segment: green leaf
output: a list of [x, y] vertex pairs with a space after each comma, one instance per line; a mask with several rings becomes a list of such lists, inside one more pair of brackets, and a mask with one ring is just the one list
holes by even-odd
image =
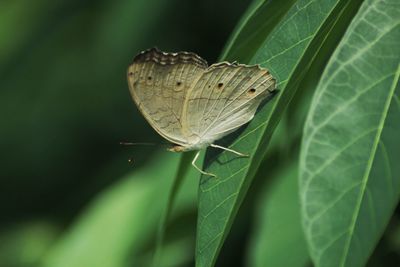
[[163, 212], [163, 214], [159, 222], [158, 230], [156, 240], [156, 245], [153, 260], [153, 267], [159, 266], [162, 249], [164, 240], [164, 236], [167, 228], [169, 219], [173, 211], [173, 208], [180, 188], [182, 187], [184, 180], [188, 173], [188, 169], [190, 165], [190, 158], [194, 156], [194, 151], [190, 151], [192, 152], [188, 152], [186, 157], [181, 157], [178, 170], [175, 176], [172, 187], [169, 193], [168, 199], [167, 200], [167, 204]]
[[371, 0], [365, 1], [329, 62], [320, 81], [309, 112], [304, 131], [302, 144], [300, 168], [302, 214], [305, 231], [313, 261], [316, 266], [364, 266], [383, 232], [399, 198], [400, 192], [400, 166], [398, 162], [400, 147], [400, 107], [398, 96], [400, 88], [398, 84], [400, 72], [400, 3], [396, 0], [381, 1]]
[[[296, 85], [303, 78], [329, 33], [339, 19], [341, 15], [352, 2], [348, 1], [304, 1], [296, 2], [270, 34], [262, 36], [265, 41], [254, 51], [248, 52], [255, 55], [250, 61], [251, 64], [259, 64], [268, 69], [278, 81], [278, 88], [280, 92], [274, 100], [263, 107], [240, 135], [236, 133], [230, 137], [224, 139], [222, 145], [228, 146], [235, 150], [249, 154], [250, 158], [239, 158], [229, 153], [220, 153], [214, 150], [207, 151], [205, 163], [206, 171], [216, 174], [219, 178], [212, 178], [202, 175], [199, 194], [199, 210], [197, 236], [196, 261], [196, 266], [213, 266], [239, 207], [245, 195], [253, 177], [263, 158], [272, 133], [282, 114], [296, 90]], [[261, 25], [266, 17], [261, 14], [257, 14]]]
[[265, 39], [278, 23], [295, 2], [295, 0], [267, 1], [260, 0], [258, 1], [253, 1], [241, 19], [221, 55], [221, 60], [227, 60], [245, 62], [250, 61], [259, 47], [261, 46]]
[[[171, 153], [164, 152], [156, 156], [143, 168], [126, 177], [97, 196], [89, 206], [67, 232], [55, 245], [43, 261], [43, 266], [59, 267], [66, 266], [85, 267], [90, 266], [103, 267], [114, 266], [112, 267], [126, 266], [127, 258], [132, 258], [133, 263], [139, 261], [145, 245], [151, 243], [168, 196], [168, 189], [171, 185], [179, 159], [178, 155]], [[196, 198], [195, 179], [185, 179], [188, 181], [182, 185], [183, 189], [176, 202], [175, 214], [189, 208], [194, 208]]]
[[60, 229], [55, 224], [42, 220], [25, 220], [25, 222], [20, 222], [11, 224], [7, 227], [4, 227], [0, 232], [0, 266], [11, 266], [15, 267], [30, 266], [37, 266], [38, 261], [45, 255], [47, 251], [54, 243], [60, 233]]
[[[248, 252], [249, 256], [247, 266], [259, 267], [272, 266], [279, 266], [302, 267], [306, 266], [310, 261], [304, 235], [301, 227], [300, 208], [297, 179], [298, 175], [297, 163], [293, 161], [289, 164], [284, 166], [277, 175], [273, 175], [273, 183], [265, 183], [255, 211], [256, 217], [255, 222], [256, 222]], [[290, 257], [288, 257], [288, 251], [290, 251]]]

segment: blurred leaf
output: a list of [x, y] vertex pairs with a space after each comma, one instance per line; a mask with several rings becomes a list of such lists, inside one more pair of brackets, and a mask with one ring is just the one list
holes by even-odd
[[[131, 175], [122, 179], [121, 181], [98, 196], [66, 234], [50, 252], [44, 261], [44, 266], [58, 267], [65, 266], [84, 267], [88, 266], [105, 267], [111, 266], [115, 267], [126, 266], [128, 257], [132, 257], [135, 262], [142, 256], [138, 253], [143, 249], [144, 244], [151, 242], [167, 198], [169, 188], [175, 173], [179, 157], [175, 154], [164, 152], [162, 155], [155, 156], [147, 166], [136, 171]], [[183, 194], [177, 202], [177, 212], [194, 206], [196, 194], [194, 185], [195, 179], [187, 179], [188, 181], [184, 187]]]
[[[193, 238], [189, 237], [182, 237], [177, 240], [172, 241], [164, 244], [161, 251], [159, 256], [157, 265], [153, 265], [159, 267], [170, 267], [189, 266], [193, 259]], [[154, 263], [153, 256], [153, 252], [147, 255], [143, 255], [142, 260], [130, 266], [151, 266], [152, 262]]]
[[[179, 163], [179, 167], [174, 179], [173, 184], [171, 189], [167, 200], [167, 204], [165, 208], [159, 224], [158, 232], [157, 233], [156, 244], [153, 262], [153, 266], [155, 267], [159, 266], [160, 259], [161, 255], [162, 247], [164, 240], [165, 231], [166, 231], [170, 216], [171, 216], [176, 199], [178, 195], [179, 189], [181, 189], [184, 179], [188, 173], [188, 169], [191, 163], [186, 161], [190, 158], [188, 157], [181, 157], [181, 162]], [[189, 156], [194, 156], [194, 151], [190, 151], [192, 152], [187, 152]]]
[[[252, 235], [252, 239], [248, 251], [247, 266], [257, 267], [276, 266], [305, 267], [310, 260], [304, 235], [302, 230], [300, 216], [300, 205], [298, 195], [297, 172], [297, 165], [294, 161], [280, 169], [282, 171], [275, 176], [272, 183], [265, 183], [255, 211], [256, 214], [255, 225]], [[288, 251], [290, 251], [290, 257], [288, 257]]]
[[400, 59], [400, 4], [395, 0], [385, 2], [368, 0], [362, 6], [330, 61], [321, 79], [309, 113], [304, 132], [301, 156], [301, 199], [303, 207], [302, 213], [305, 230], [315, 266], [364, 266], [381, 235], [399, 199], [400, 187], [400, 167], [397, 163], [400, 149], [400, 104], [398, 100], [399, 87], [398, 82], [400, 71], [399, 65]]
[[[250, 158], [238, 158], [228, 153], [217, 154], [208, 150], [205, 162], [206, 170], [217, 175], [218, 179], [202, 176], [199, 194], [199, 212], [197, 236], [196, 261], [197, 266], [213, 266], [239, 207], [246, 193], [251, 181], [265, 154], [271, 135], [285, 108], [296, 91], [298, 83], [304, 76], [330, 32], [340, 18], [345, 9], [352, 5], [357, 5], [358, 1], [297, 1], [269, 36], [264, 36], [265, 42], [255, 51], [247, 51], [255, 55], [249, 63], [258, 64], [268, 69], [278, 81], [278, 87], [281, 91], [272, 102], [262, 107], [258, 113], [242, 133], [229, 147], [250, 154]], [[224, 138], [225, 146], [229, 145], [229, 138]], [[264, 17], [258, 13], [260, 20]]]
[[51, 246], [59, 233], [59, 230], [53, 225], [44, 221], [28, 221], [30, 222], [21, 223], [6, 227], [0, 234], [0, 266], [9, 267], [26, 267], [35, 266], [45, 253]]

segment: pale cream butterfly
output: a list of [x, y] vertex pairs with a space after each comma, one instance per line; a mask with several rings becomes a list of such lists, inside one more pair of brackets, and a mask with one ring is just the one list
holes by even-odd
[[201, 149], [210, 146], [228, 151], [242, 156], [246, 155], [231, 149], [214, 144], [215, 141], [234, 131], [251, 120], [254, 116], [258, 107], [263, 100], [273, 95], [275, 88], [275, 80], [269, 72], [257, 65], [250, 66], [241, 64], [224, 62], [218, 63], [208, 66], [206, 61], [194, 53], [189, 52], [167, 53], [161, 51], [156, 48], [152, 48], [142, 52], [135, 57], [127, 72], [129, 88], [134, 101], [145, 118], [154, 129], [163, 137], [175, 145], [169, 151], [180, 152], [198, 150], [192, 162], [193, 166], [203, 174], [215, 176], [202, 170], [195, 164]]

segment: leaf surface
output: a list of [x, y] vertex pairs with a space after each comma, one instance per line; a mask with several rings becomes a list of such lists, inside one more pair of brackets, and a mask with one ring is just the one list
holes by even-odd
[[[267, 32], [262, 43], [253, 51], [247, 52], [254, 54], [249, 63], [258, 64], [268, 69], [278, 81], [278, 88], [280, 92], [272, 101], [261, 108], [258, 113], [242, 132], [238, 132], [222, 140], [221, 145], [228, 146], [234, 150], [249, 154], [250, 158], [238, 158], [230, 153], [208, 150], [205, 161], [205, 170], [217, 175], [218, 179], [202, 176], [199, 194], [199, 210], [197, 234], [196, 267], [213, 266], [239, 207], [245, 195], [253, 177], [263, 158], [272, 133], [282, 114], [296, 90], [296, 86], [308, 69], [330, 31], [340, 17], [340, 15], [350, 2], [346, 1], [296, 1], [271, 33]], [[260, 26], [263, 22], [263, 14], [257, 14]]]
[[321, 79], [311, 105], [304, 131], [302, 144], [300, 166], [301, 170], [300, 183], [303, 222], [310, 249], [315, 266], [364, 266], [383, 232], [399, 198], [400, 188], [400, 166], [397, 162], [400, 150], [400, 108], [398, 98], [399, 88], [398, 84], [400, 55], [400, 3], [396, 1], [380, 1], [370, 0], [364, 2], [329, 62]]

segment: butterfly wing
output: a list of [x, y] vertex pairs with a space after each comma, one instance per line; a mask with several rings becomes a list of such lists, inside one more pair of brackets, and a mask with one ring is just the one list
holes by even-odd
[[203, 140], [209, 143], [221, 138], [238, 128], [252, 119], [256, 111], [262, 100], [272, 95], [275, 88], [275, 80], [268, 71], [257, 66], [249, 66], [238, 64], [232, 64], [224, 62], [212, 65], [207, 69], [193, 86], [188, 93], [188, 98], [184, 110], [184, 128], [188, 132], [189, 140]]
[[187, 144], [187, 139], [182, 132], [182, 112], [184, 100], [189, 89], [193, 82], [198, 79], [207, 67], [207, 62], [200, 57], [193, 53], [186, 52], [172, 53], [164, 53], [154, 47], [141, 53], [134, 58], [133, 63], [128, 69], [128, 82], [131, 95], [138, 108], [149, 123], [158, 133], [170, 142], [184, 146]]

